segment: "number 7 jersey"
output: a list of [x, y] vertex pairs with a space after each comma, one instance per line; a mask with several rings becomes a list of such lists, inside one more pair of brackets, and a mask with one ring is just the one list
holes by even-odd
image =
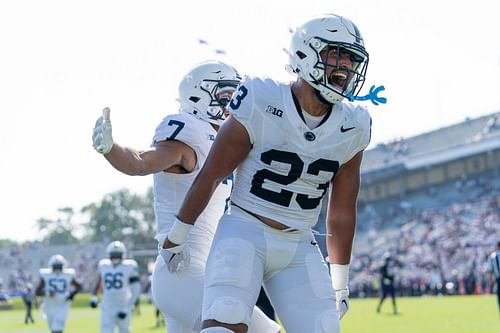
[[316, 225], [321, 206], [321, 200], [328, 190], [330, 184], [339, 168], [368, 146], [370, 140], [371, 120], [366, 108], [345, 102], [336, 104], [331, 111], [316, 128], [310, 129], [303, 120], [302, 111], [288, 84], [280, 83], [270, 79], [247, 78], [240, 85], [230, 104], [230, 112], [247, 130], [252, 146], [251, 150], [245, 160], [238, 166], [231, 200], [237, 205], [249, 211], [274, 220], [293, 228], [304, 230]]

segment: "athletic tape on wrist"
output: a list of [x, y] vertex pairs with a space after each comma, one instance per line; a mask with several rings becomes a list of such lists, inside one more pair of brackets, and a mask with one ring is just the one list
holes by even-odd
[[349, 264], [345, 265], [333, 264], [330, 263], [330, 272], [332, 283], [333, 289], [338, 290], [347, 289], [348, 285], [349, 275]]
[[183, 244], [187, 241], [188, 235], [193, 225], [186, 223], [182, 222], [178, 217], [176, 217], [173, 224], [167, 237], [169, 241], [173, 243], [178, 245]]

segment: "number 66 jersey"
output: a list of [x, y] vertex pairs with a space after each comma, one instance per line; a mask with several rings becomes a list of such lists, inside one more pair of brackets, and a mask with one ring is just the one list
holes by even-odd
[[122, 308], [125, 306], [132, 295], [130, 285], [132, 281], [137, 281], [138, 275], [138, 266], [136, 260], [126, 259], [123, 260], [118, 264], [114, 266], [110, 259], [101, 259], [98, 265], [98, 269], [103, 287], [102, 292], [103, 293], [102, 300], [102, 308], [112, 307], [113, 308]]
[[237, 205], [249, 211], [272, 219], [292, 228], [306, 230], [316, 223], [321, 207], [320, 203], [336, 173], [340, 167], [368, 146], [370, 139], [371, 119], [366, 109], [348, 102], [337, 103], [315, 128], [309, 128], [304, 119], [303, 112], [289, 85], [272, 80], [246, 77], [233, 96], [229, 110], [234, 117], [245, 127], [248, 133], [252, 148], [245, 160], [238, 166], [231, 200]]

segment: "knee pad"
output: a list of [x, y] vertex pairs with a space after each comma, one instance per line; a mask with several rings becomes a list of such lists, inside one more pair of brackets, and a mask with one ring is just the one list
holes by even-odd
[[237, 324], [242, 323], [248, 325], [250, 314], [248, 310], [247, 312], [246, 306], [242, 301], [236, 298], [232, 297], [220, 297], [215, 300], [209, 309], [207, 315], [204, 315], [204, 319], [212, 319], [222, 323], [231, 324]]
[[335, 311], [327, 311], [322, 313], [321, 314], [317, 320], [316, 327], [317, 327], [315, 331], [317, 332], [326, 333], [339, 333], [340, 331], [340, 326], [337, 312]]
[[235, 332], [231, 330], [223, 327], [209, 327], [211, 328], [206, 328], [201, 330], [200, 333], [233, 333]]

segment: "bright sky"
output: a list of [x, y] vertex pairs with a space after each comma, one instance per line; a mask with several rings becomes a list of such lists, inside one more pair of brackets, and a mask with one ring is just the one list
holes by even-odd
[[[192, 65], [207, 59], [217, 59], [233, 64], [242, 74], [263, 75], [287, 81], [294, 79], [283, 70], [287, 59], [282, 49], [289, 46], [289, 28], [294, 28], [314, 15], [329, 12], [346, 16], [358, 24], [371, 57], [364, 92], [373, 84], [386, 86], [387, 105], [369, 106], [373, 120], [372, 147], [378, 143], [417, 134], [500, 110], [500, 23], [496, 1], [490, 0], [465, 1], [335, 0], [170, 1], [90, 0], [84, 1], [56, 0], [18, 0], [0, 2], [0, 140], [1, 238], [24, 240], [37, 238], [35, 222], [39, 217], [56, 218], [57, 209], [68, 206], [78, 210], [86, 204], [98, 201], [107, 193], [126, 187], [143, 194], [152, 181], [151, 177], [129, 177], [116, 171], [92, 149], [91, 138], [93, 126], [103, 107], [110, 106], [115, 141], [138, 148], [148, 147], [156, 126], [165, 115], [176, 112], [177, 85], [182, 76]], [[215, 49], [225, 50], [225, 55], [217, 55]], [[198, 44], [201, 37], [208, 45]]]

